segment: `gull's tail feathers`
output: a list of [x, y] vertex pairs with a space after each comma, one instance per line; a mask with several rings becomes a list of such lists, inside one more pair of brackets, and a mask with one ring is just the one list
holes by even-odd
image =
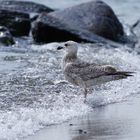
[[131, 76], [134, 76], [132, 75], [136, 72], [134, 72], [120, 71], [118, 71], [114, 73], [110, 73], [107, 75], [112, 76], [113, 80], [116, 80], [125, 79]]

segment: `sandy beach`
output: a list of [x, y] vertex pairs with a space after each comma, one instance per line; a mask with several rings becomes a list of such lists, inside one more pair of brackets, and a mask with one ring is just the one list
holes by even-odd
[[139, 140], [140, 136], [139, 129], [140, 131], [140, 116], [139, 118], [140, 110], [139, 108], [140, 104], [140, 96], [136, 96], [136, 97], [129, 98], [128, 100], [120, 103], [112, 104], [109, 105], [96, 108], [93, 108], [93, 111], [87, 115], [79, 118], [73, 119], [63, 124], [45, 127], [47, 128], [38, 132], [33, 136], [23, 139], [24, 140]]

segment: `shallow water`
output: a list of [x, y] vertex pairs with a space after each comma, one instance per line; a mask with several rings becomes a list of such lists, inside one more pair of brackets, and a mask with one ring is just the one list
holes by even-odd
[[[119, 69], [123, 70], [134, 71], [136, 72], [134, 76], [125, 80], [108, 83], [104, 86], [97, 87], [92, 90], [90, 95], [88, 95], [87, 103], [85, 105], [83, 102], [83, 94], [81, 89], [73, 86], [66, 82], [62, 73], [61, 67], [60, 63], [62, 58], [63, 52], [58, 52], [56, 49], [58, 43], [54, 43], [42, 45], [33, 45], [30, 39], [23, 38], [21, 39], [17, 39], [17, 44], [14, 46], [6, 47], [0, 46], [0, 115], [0, 139], [8, 139], [13, 140], [32, 135], [37, 131], [50, 125], [54, 124], [58, 124], [64, 122], [73, 118], [81, 116], [93, 111], [93, 107], [96, 108], [96, 107], [124, 101], [140, 93], [140, 57], [135, 49], [131, 49], [126, 46], [123, 46], [119, 48], [112, 48], [109, 46], [98, 46], [89, 44], [81, 45], [79, 47], [79, 57], [86, 60], [86, 61], [99, 63], [104, 64], [109, 64], [113, 65]], [[44, 3], [49, 4], [56, 8], [63, 8], [76, 3], [72, 1], [67, 2], [63, 0], [58, 5], [57, 1], [49, 1]], [[127, 16], [125, 15], [119, 18], [125, 19]], [[127, 1], [129, 6], [130, 6], [131, 2]], [[139, 2], [136, 0], [133, 4]], [[76, 1], [77, 4], [82, 1]]]
[[137, 96], [130, 98], [127, 101], [119, 103], [107, 105], [108, 106], [97, 107], [92, 110], [92, 112], [84, 116], [76, 118], [68, 122], [59, 125], [53, 126], [51, 126], [38, 132], [38, 133], [34, 135], [24, 139], [25, 140], [47, 140], [56, 140], [60, 139], [61, 140], [139, 140], [140, 136], [139, 129], [140, 131], [140, 120], [139, 116], [140, 112], [139, 108], [140, 104], [139, 99], [140, 101], [140, 95], [137, 95]]

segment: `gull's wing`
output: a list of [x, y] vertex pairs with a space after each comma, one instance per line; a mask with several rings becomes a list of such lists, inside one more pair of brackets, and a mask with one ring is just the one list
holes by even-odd
[[75, 66], [73, 67], [80, 68], [85, 68], [91, 66], [97, 66], [97, 64], [95, 63], [90, 63], [82, 61], [79, 59], [76, 60], [76, 61], [72, 63], [72, 67]]
[[70, 73], [71, 73], [78, 76], [79, 77], [83, 80], [86, 81], [90, 79], [97, 78], [101, 76], [107, 75], [113, 73], [117, 72], [116, 71], [116, 69], [111, 66], [106, 65], [102, 66], [94, 64], [84, 63], [86, 62], [82, 62], [78, 63], [69, 63], [66, 65], [65, 72]]
[[79, 62], [81, 63], [74, 63], [70, 62], [72, 63], [67, 63], [64, 69], [64, 73], [66, 77], [67, 80], [72, 83], [76, 85], [78, 85], [84, 87], [88, 87], [94, 85], [105, 83], [113, 80], [117, 80], [126, 78], [130, 76], [134, 76], [131, 74], [134, 72], [117, 71], [114, 67], [107, 65], [100, 65], [85, 63]]

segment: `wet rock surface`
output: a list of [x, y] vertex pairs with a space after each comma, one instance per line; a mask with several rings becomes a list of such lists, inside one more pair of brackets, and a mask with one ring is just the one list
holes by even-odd
[[102, 39], [98, 39], [101, 37], [98, 37], [94, 34], [92, 34], [89, 32], [82, 30], [84, 31], [79, 32], [75, 29], [70, 28], [68, 25], [63, 23], [57, 19], [51, 16], [49, 16], [44, 13], [38, 17], [37, 21], [36, 21], [33, 23], [32, 32], [33, 37], [35, 41], [35, 42], [42, 43], [47, 43], [55, 41], [61, 41], [74, 40], [78, 42], [84, 41], [85, 42], [95, 42], [96, 39], [98, 41]]
[[62, 41], [70, 40], [81, 41], [94, 42], [102, 40], [101, 36], [108, 39], [119, 42], [120, 38], [124, 35], [123, 28], [121, 24], [111, 8], [108, 5], [101, 1], [93, 1], [91, 2], [85, 3], [69, 8], [62, 10], [57, 11], [47, 14], [42, 14], [34, 23], [34, 25], [32, 29], [33, 37], [36, 42], [43, 42]]
[[15, 43], [12, 36], [9, 31], [6, 27], [0, 26], [0, 44], [8, 46], [9, 45], [11, 45]]
[[44, 5], [35, 3], [34, 2], [26, 1], [19, 1], [15, 0], [17, 1], [7, 0], [4, 0], [0, 1], [0, 9], [4, 9], [17, 11], [29, 13], [35, 13], [48, 12], [46, 13], [50, 12], [54, 11], [54, 10]]
[[31, 26], [31, 22], [30, 19], [29, 14], [28, 14], [21, 12], [6, 10], [0, 9], [0, 25], [3, 26], [7, 27], [12, 35], [15, 36], [28, 36], [30, 31]]

